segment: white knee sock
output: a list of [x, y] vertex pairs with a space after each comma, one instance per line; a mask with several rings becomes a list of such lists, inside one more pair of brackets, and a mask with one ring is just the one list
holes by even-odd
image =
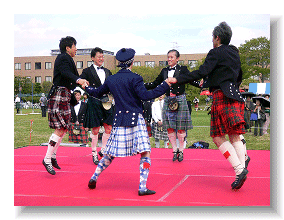
[[238, 141], [233, 143], [232, 142], [233, 147], [234, 147], [238, 157], [240, 161], [244, 168], [245, 166], [245, 148], [242, 141]]
[[244, 146], [245, 158], [246, 161], [248, 158], [247, 150], [246, 147], [246, 143], [245, 139], [243, 135], [240, 135], [240, 138]]
[[108, 140], [110, 136], [111, 135], [104, 132], [102, 138], [102, 147], [101, 152], [102, 150], [102, 153], [105, 148]]
[[55, 149], [57, 143], [60, 139], [60, 136], [57, 136], [57, 135], [53, 133], [50, 138], [49, 141], [47, 150], [46, 155], [44, 159], [45, 163], [49, 163], [49, 164], [51, 163], [51, 159], [53, 152]]
[[183, 152], [184, 148], [184, 145], [186, 133], [185, 132], [183, 133], [177, 133], [177, 135], [179, 142], [179, 151]]
[[62, 141], [62, 140], [66, 133], [65, 132], [62, 136], [61, 138], [60, 136], [60, 138], [56, 144], [55, 148], [51, 157], [55, 159], [56, 158], [56, 154], [59, 147]]
[[168, 148], [168, 144], [169, 142], [168, 141], [164, 141], [164, 148]]
[[159, 148], [160, 147], [160, 143], [159, 140], [155, 140], [155, 144], [156, 148]]
[[229, 141], [224, 142], [220, 147], [219, 145], [219, 149], [221, 152], [230, 163], [234, 169], [236, 174], [237, 175], [238, 175], [242, 172], [244, 167], [241, 163], [238, 157], [234, 147], [232, 145]]
[[172, 144], [173, 150], [175, 153], [177, 150], [177, 146], [176, 137], [176, 133], [174, 132], [170, 133], [168, 133], [168, 137], [171, 144]]
[[97, 155], [97, 147], [98, 139], [98, 135], [95, 135], [91, 133], [90, 136], [90, 137], [92, 140], [91, 145], [92, 153], [94, 156]]

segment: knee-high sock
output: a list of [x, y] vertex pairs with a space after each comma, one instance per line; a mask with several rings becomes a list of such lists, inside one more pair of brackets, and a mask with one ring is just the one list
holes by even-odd
[[160, 145], [159, 139], [155, 139], [155, 145], [157, 149], [158, 147], [159, 149]]
[[177, 133], [177, 135], [179, 142], [179, 151], [183, 152], [184, 148], [184, 145], [186, 133], [185, 132], [183, 133]]
[[96, 182], [98, 178], [102, 171], [104, 171], [111, 163], [114, 158], [115, 157], [110, 157], [106, 155], [104, 156], [103, 156], [101, 160], [99, 162], [99, 164], [98, 164], [96, 169], [95, 172], [91, 178], [92, 180], [93, 178]]
[[98, 139], [98, 135], [95, 135], [91, 133], [90, 136], [92, 140], [91, 144], [92, 154], [95, 155], [97, 154], [97, 147]]
[[244, 145], [242, 141], [239, 141], [232, 143], [233, 147], [234, 147], [238, 157], [240, 161], [244, 168], [245, 166], [245, 149]]
[[236, 174], [237, 175], [238, 175], [242, 172], [244, 167], [241, 163], [238, 157], [234, 147], [232, 145], [229, 141], [225, 141], [221, 146], [218, 146], [221, 152], [230, 163], [234, 169]]
[[59, 147], [62, 141], [62, 140], [66, 133], [65, 132], [62, 136], [61, 138], [60, 136], [60, 138], [56, 144], [55, 148], [51, 157], [52, 158], [56, 159], [54, 158], [56, 158], [56, 154]]
[[102, 138], [102, 151], [105, 149], [107, 142], [110, 136], [111, 135], [104, 132]]
[[47, 150], [46, 155], [44, 159], [45, 163], [49, 163], [50, 165], [51, 161], [51, 157], [53, 153], [53, 152], [55, 149], [55, 147], [57, 143], [60, 139], [60, 136], [57, 136], [57, 135], [53, 133], [50, 138], [49, 141]]
[[149, 170], [151, 165], [151, 159], [148, 157], [141, 157], [140, 162], [140, 178], [139, 191], [145, 191], [147, 190], [146, 186], [147, 180], [149, 174]]
[[168, 148], [168, 144], [169, 142], [168, 141], [164, 141], [164, 147], [167, 148]]
[[176, 135], [176, 133], [174, 132], [170, 133], [168, 133], [168, 137], [171, 144], [172, 144], [173, 150], [175, 153], [177, 150]]
[[246, 143], [245, 139], [243, 135], [240, 135], [240, 138], [243, 143], [244, 147], [245, 155], [245, 160], [249, 159], [248, 158], [247, 150], [246, 147]]

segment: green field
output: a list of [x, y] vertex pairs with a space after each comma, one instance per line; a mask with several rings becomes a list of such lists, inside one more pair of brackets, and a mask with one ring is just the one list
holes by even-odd
[[[48, 123], [48, 117], [42, 118], [40, 114], [28, 114], [33, 111], [30, 109], [23, 109], [22, 113], [28, 115], [16, 115], [16, 110], [14, 110], [14, 148], [32, 145], [39, 145], [42, 143], [47, 143], [50, 136], [54, 130], [49, 128]], [[210, 116], [207, 115], [207, 111], [193, 111], [191, 116], [194, 128], [188, 132], [187, 140], [188, 146], [192, 145], [195, 142], [200, 141], [204, 141], [210, 144], [209, 148], [213, 149], [217, 149], [210, 136]], [[247, 150], [270, 150], [270, 129], [268, 130], [269, 134], [267, 135], [259, 136], [255, 137], [252, 129], [252, 133], [243, 134], [247, 142]], [[62, 143], [68, 143], [68, 134], [63, 139]], [[153, 138], [150, 138], [152, 148], [155, 147], [154, 140]], [[33, 120], [32, 130], [31, 135], [31, 141], [30, 138], [31, 120]], [[37, 109], [33, 113], [41, 113], [41, 110]], [[163, 147], [163, 143], [162, 140], [160, 146]]]

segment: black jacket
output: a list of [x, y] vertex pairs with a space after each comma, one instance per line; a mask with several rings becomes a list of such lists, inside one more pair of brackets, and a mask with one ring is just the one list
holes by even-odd
[[204, 64], [200, 66], [199, 70], [196, 70], [176, 77], [178, 83], [187, 83], [193, 80], [204, 78], [204, 82], [203, 87], [209, 87], [210, 91], [214, 88], [220, 88], [226, 97], [234, 99], [239, 101], [244, 102], [244, 99], [241, 95], [239, 88], [241, 69], [241, 64], [239, 55], [238, 51], [234, 50], [231, 46], [227, 45], [222, 45], [218, 47], [210, 50], [205, 60]]
[[70, 55], [66, 53], [63, 53], [58, 55], [55, 61], [54, 66], [54, 71], [53, 84], [57, 86], [62, 86], [67, 88], [71, 90], [75, 89], [77, 85], [76, 81], [79, 77], [79, 75], [75, 64], [73, 59]]
[[[151, 83], [145, 83], [145, 85], [146, 89], [150, 90], [155, 88], [166, 79], [168, 78], [168, 68], [163, 68], [161, 72], [155, 80]], [[172, 94], [180, 95], [184, 94], [185, 90], [185, 85], [183, 84], [177, 83], [175, 84], [171, 84], [173, 85], [169, 88], [171, 89], [166, 92], [167, 97], [168, 96], [170, 96], [170, 92], [174, 93]], [[184, 66], [176, 65], [176, 69], [173, 77], [176, 77], [184, 75], [188, 73], [189, 73], [189, 71], [186, 66]], [[197, 81], [191, 80], [189, 83], [194, 86], [199, 87], [199, 82]]]
[[[90, 67], [83, 69], [82, 74], [81, 73], [80, 78], [85, 79], [88, 81], [89, 81], [91, 87], [98, 87], [102, 85], [102, 84], [98, 75], [93, 65], [90, 66]], [[111, 75], [112, 75], [111, 71], [106, 68], [103, 68], [103, 71], [104, 69], [106, 75], [105, 79], [106, 79]]]
[[75, 111], [74, 106], [71, 106], [71, 123], [75, 123], [77, 120], [79, 123], [83, 123], [84, 121], [84, 120], [86, 113], [87, 105], [86, 103], [81, 101], [81, 105], [78, 113], [78, 115], [77, 117]]

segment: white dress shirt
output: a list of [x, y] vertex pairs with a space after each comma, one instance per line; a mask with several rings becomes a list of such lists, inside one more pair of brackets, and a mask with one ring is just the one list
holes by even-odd
[[157, 100], [159, 101], [155, 101], [152, 105], [152, 116], [153, 120], [157, 123], [158, 121], [162, 121], [162, 112], [164, 101], [165, 100]]
[[93, 65], [100, 79], [102, 85], [103, 84], [104, 84], [106, 75], [104, 70], [102, 69], [98, 69], [98, 66], [94, 64]]

